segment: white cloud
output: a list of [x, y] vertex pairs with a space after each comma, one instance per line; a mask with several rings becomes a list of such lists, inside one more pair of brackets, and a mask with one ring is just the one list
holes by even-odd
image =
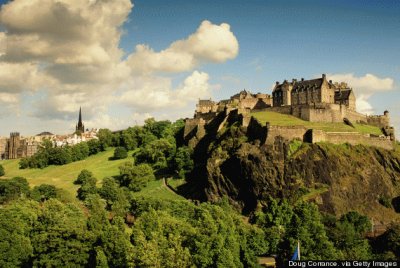
[[356, 77], [353, 73], [347, 74], [328, 74], [327, 78], [335, 82], [347, 82], [348, 86], [353, 88], [356, 98], [357, 111], [361, 113], [371, 114], [375, 112], [372, 106], [369, 102], [370, 98], [373, 94], [388, 91], [394, 89], [394, 80], [388, 77], [384, 78], [377, 77], [376, 75], [367, 73], [363, 76]]
[[136, 77], [129, 82], [128, 86], [132, 90], [126, 90], [120, 97], [120, 102], [133, 109], [136, 111], [145, 112], [152, 112], [158, 109], [179, 109], [185, 106], [189, 103], [194, 102], [199, 98], [209, 97], [211, 95], [209, 82], [209, 74], [202, 72], [194, 71], [191, 75], [187, 77], [181, 85], [174, 89], [172, 87], [171, 78], [147, 76]]
[[[209, 77], [206, 73], [193, 70], [202, 63], [221, 63], [236, 57], [239, 48], [238, 43], [228, 24], [215, 25], [208, 21], [203, 21], [195, 32], [184, 39], [173, 42], [165, 49], [159, 52], [144, 44], [136, 46], [136, 51], [123, 60], [124, 52], [119, 46], [122, 33], [121, 25], [126, 22], [133, 6], [130, 0], [111, 1], [107, 0], [15, 0], [1, 6], [0, 15], [0, 27], [6, 31], [0, 33], [0, 106], [17, 108], [20, 102], [20, 96], [31, 96], [23, 102], [31, 104], [23, 109], [25, 115], [53, 122], [76, 120], [77, 111], [81, 105], [85, 111], [86, 121], [90, 124], [110, 125], [118, 120], [108, 114], [109, 107], [113, 105], [124, 105], [139, 116], [145, 116], [160, 109], [176, 114], [189, 104], [193, 104], [199, 98], [210, 97], [212, 89], [218, 86], [208, 84]], [[172, 78], [164, 73], [193, 71], [177, 87], [172, 86]], [[116, 125], [124, 125], [128, 119], [124, 120]], [[163, 72], [162, 76], [156, 72]]]
[[168, 48], [159, 52], [156, 52], [146, 45], [137, 45], [134, 53], [129, 56], [128, 63], [132, 67], [133, 71], [141, 73], [148, 73], [160, 71], [163, 72], [179, 72], [191, 70], [203, 62], [208, 62], [221, 63], [236, 57], [238, 53], [239, 47], [237, 39], [230, 30], [230, 26], [225, 23], [218, 25], [213, 24], [208, 21], [203, 21], [195, 33], [191, 35], [186, 39], [173, 42]]

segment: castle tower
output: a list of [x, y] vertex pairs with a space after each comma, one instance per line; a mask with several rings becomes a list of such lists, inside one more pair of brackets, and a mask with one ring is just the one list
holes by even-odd
[[18, 157], [18, 150], [20, 147], [20, 134], [17, 132], [12, 132], [11, 134], [10, 132], [10, 137], [7, 144], [6, 154], [6, 159], [17, 159]]
[[76, 126], [76, 132], [84, 133], [85, 131], [85, 129], [82, 121], [81, 106], [79, 112], [78, 124]]

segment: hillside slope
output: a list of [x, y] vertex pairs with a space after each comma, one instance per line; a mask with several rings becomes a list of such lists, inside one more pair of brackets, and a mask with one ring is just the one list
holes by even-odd
[[269, 196], [289, 198], [293, 202], [301, 199], [314, 200], [323, 211], [340, 215], [351, 210], [356, 210], [371, 217], [377, 222], [399, 221], [400, 217], [393, 208], [388, 208], [382, 205], [379, 201], [396, 199], [400, 194], [400, 156], [398, 152], [360, 145], [352, 146], [347, 144], [337, 145], [324, 143], [318, 144], [309, 144], [298, 142], [290, 142], [277, 136], [273, 145], [260, 145], [259, 140], [253, 140], [238, 123], [232, 122], [224, 130], [217, 133], [206, 135], [195, 148], [195, 156], [196, 166], [186, 186], [181, 189], [192, 198], [203, 200], [216, 200], [226, 195], [239, 208], [247, 212], [252, 211]]
[[86, 169], [92, 172], [96, 178], [100, 181], [105, 177], [114, 176], [119, 174], [119, 170], [118, 168], [124, 161], [133, 161], [132, 156], [121, 160], [114, 160], [110, 161], [109, 158], [113, 156], [113, 149], [107, 149], [109, 150], [91, 156], [84, 160], [75, 162], [61, 166], [50, 166], [43, 169], [19, 169], [19, 159], [1, 161], [6, 173], [4, 179], [18, 176], [25, 177], [32, 187], [45, 183], [46, 184], [51, 184], [75, 194], [78, 186], [73, 184], [81, 170]]

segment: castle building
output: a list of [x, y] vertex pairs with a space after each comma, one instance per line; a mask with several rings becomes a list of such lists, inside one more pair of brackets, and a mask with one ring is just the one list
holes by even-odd
[[352, 89], [348, 88], [346, 83], [332, 83], [332, 80], [327, 81], [325, 73], [321, 78], [306, 80], [303, 78], [299, 81], [293, 79], [291, 83], [286, 80], [281, 84], [277, 81], [272, 93], [273, 99], [273, 107], [285, 106], [327, 104], [337, 104], [346, 106], [349, 110], [355, 111], [355, 97]]
[[[306, 121], [314, 122], [335, 123], [344, 123], [352, 125], [352, 123], [365, 124], [378, 127], [382, 130], [382, 137], [365, 137], [356, 131], [355, 134], [328, 132], [321, 134], [318, 129], [313, 130], [313, 142], [323, 141], [340, 142], [346, 141], [351, 142], [355, 141], [369, 144], [373, 143], [380, 144], [384, 148], [393, 148], [392, 140], [395, 141], [394, 129], [390, 124], [389, 112], [385, 111], [383, 115], [370, 115], [362, 114], [356, 111], [356, 98], [352, 88], [351, 88], [344, 82], [336, 82], [328, 81], [324, 73], [320, 78], [306, 80], [302, 77], [301, 80], [293, 79], [291, 81], [285, 80], [281, 83], [277, 81], [272, 91], [272, 97], [267, 94], [252, 94], [248, 91], [244, 90], [237, 94], [233, 95], [230, 99], [217, 102], [210, 100], [200, 100], [196, 107], [194, 118], [185, 120], [184, 136], [188, 144], [192, 141], [197, 142], [206, 132], [206, 126], [212, 121], [214, 126], [219, 121], [219, 131], [225, 121], [220, 122], [221, 115], [225, 115], [225, 120], [228, 120], [227, 115], [233, 111], [232, 116], [239, 115], [242, 117], [242, 123], [246, 128], [250, 122], [252, 112], [261, 111], [267, 111], [291, 115]], [[296, 126], [291, 126], [291, 128], [282, 130], [280, 134], [285, 135], [292, 131], [297, 131]], [[270, 126], [270, 137], [274, 136], [275, 126]], [[303, 127], [298, 133], [309, 130]], [[350, 135], [344, 139], [344, 135]]]
[[78, 124], [76, 126], [76, 132], [82, 133], [86, 132], [85, 131], [84, 125], [82, 121], [81, 106], [79, 112]]

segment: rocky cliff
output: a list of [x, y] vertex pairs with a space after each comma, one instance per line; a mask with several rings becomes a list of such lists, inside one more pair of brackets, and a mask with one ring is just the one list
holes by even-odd
[[239, 120], [226, 121], [225, 127], [217, 131], [211, 131], [202, 138], [194, 149], [195, 167], [184, 190], [192, 199], [207, 200], [217, 200], [227, 195], [231, 203], [246, 213], [254, 210], [270, 196], [281, 198], [287, 198], [294, 202], [301, 200], [308, 200], [317, 203], [323, 211], [340, 215], [351, 210], [356, 210], [372, 218], [377, 222], [387, 223], [391, 221], [399, 221], [400, 215], [395, 211], [399, 210], [400, 182], [400, 151], [392, 151], [360, 145], [353, 146], [348, 144], [336, 145], [326, 143], [310, 144], [297, 141], [289, 141], [277, 136], [274, 143], [269, 145], [263, 144], [251, 133], [251, 129], [242, 127]]

